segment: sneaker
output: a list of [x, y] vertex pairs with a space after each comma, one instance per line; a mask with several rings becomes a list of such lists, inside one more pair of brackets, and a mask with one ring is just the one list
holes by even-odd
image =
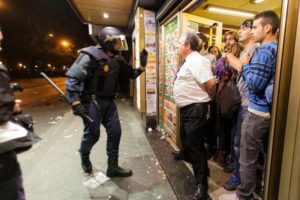
[[223, 186], [226, 190], [231, 191], [233, 191], [237, 189], [237, 188], [240, 184], [240, 179], [234, 176], [230, 176], [232, 177], [227, 181], [225, 183]]
[[237, 198], [236, 193], [231, 193], [229, 194], [224, 194], [219, 196], [218, 199], [219, 200], [238, 200], [238, 196]]

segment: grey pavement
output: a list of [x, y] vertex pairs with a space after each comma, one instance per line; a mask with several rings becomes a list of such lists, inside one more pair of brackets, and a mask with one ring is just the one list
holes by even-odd
[[[68, 105], [60, 101], [57, 95], [49, 97], [43, 101], [34, 105], [23, 109], [34, 116], [36, 132], [42, 137], [42, 141], [38, 143], [30, 150], [19, 155], [24, 177], [26, 195], [28, 200], [65, 200], [98, 199], [141, 199], [150, 200], [154, 199], [171, 200], [175, 199], [182, 200], [188, 200], [195, 190], [195, 182], [190, 165], [181, 161], [175, 160], [171, 154], [172, 149], [172, 145], [168, 139], [163, 139], [161, 134], [154, 131], [150, 134], [143, 131], [141, 121], [137, 118], [128, 100], [117, 100], [122, 128], [123, 130], [120, 149], [120, 165], [126, 167], [133, 169], [134, 176], [127, 178], [117, 178], [111, 179], [100, 185], [101, 180], [99, 174], [105, 174], [107, 166], [107, 159], [105, 151], [106, 143], [106, 132], [102, 128], [100, 140], [92, 151], [91, 157], [94, 167], [94, 176], [88, 176], [82, 172], [80, 165], [80, 159], [77, 151], [79, 146], [82, 133], [82, 124], [80, 118], [73, 116]], [[231, 175], [223, 172], [221, 167], [209, 160], [209, 165], [211, 172], [211, 176], [209, 180], [209, 192], [213, 200], [217, 200], [220, 194], [229, 193], [222, 186]], [[92, 190], [91, 186], [97, 187]]]
[[[177, 199], [173, 190], [165, 174], [146, 137], [139, 120], [135, 115], [127, 101], [119, 101], [118, 106], [122, 129], [122, 137], [120, 147], [120, 155], [119, 164], [124, 167], [132, 169], [134, 174], [130, 177], [126, 178], [111, 178], [100, 185], [99, 173], [105, 173], [107, 167], [106, 144], [106, 132], [102, 127], [100, 140], [94, 147], [91, 154], [91, 158], [94, 168], [94, 176], [88, 176], [82, 172], [78, 150], [82, 133], [82, 123], [80, 118], [74, 116], [65, 106], [61, 106], [63, 112], [67, 111], [62, 118], [55, 120], [55, 115], [60, 115], [64, 113], [51, 112], [54, 116], [46, 118], [40, 112], [53, 108], [49, 105], [37, 108], [29, 108], [28, 111], [33, 113], [38, 124], [39, 130], [44, 132], [40, 134], [43, 139], [30, 150], [18, 156], [23, 172], [23, 176], [26, 195], [28, 200], [72, 200], [91, 199], [150, 200], [159, 199], [170, 200]], [[46, 129], [47, 123], [47, 119], [50, 121], [50, 127]], [[40, 122], [43, 116], [45, 119]], [[44, 124], [44, 128], [39, 124]], [[92, 186], [97, 187], [92, 190]], [[84, 185], [85, 182], [89, 186]]]

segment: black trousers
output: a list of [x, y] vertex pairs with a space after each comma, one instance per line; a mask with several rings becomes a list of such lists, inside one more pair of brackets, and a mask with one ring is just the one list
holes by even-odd
[[207, 189], [208, 185], [207, 179], [208, 171], [206, 153], [204, 145], [204, 138], [209, 130], [208, 116], [209, 108], [209, 103], [195, 103], [184, 107], [180, 109], [180, 118], [181, 122], [180, 127], [180, 135], [182, 144], [182, 148], [184, 160], [190, 162], [192, 165], [197, 185], [200, 184]]
[[25, 200], [25, 194], [23, 185], [22, 174], [19, 163], [18, 162], [16, 154], [14, 151], [7, 151], [9, 152], [1, 153], [0, 156], [0, 199], [3, 200]]

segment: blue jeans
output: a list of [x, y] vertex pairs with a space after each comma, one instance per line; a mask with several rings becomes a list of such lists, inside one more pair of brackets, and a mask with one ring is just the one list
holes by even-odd
[[240, 153], [240, 148], [241, 132], [243, 120], [244, 120], [245, 114], [247, 111], [247, 107], [241, 106], [240, 105], [237, 121], [235, 131], [235, 133], [233, 137], [233, 141], [234, 153], [233, 167], [234, 169], [233, 174], [236, 178], [240, 179], [239, 169], [240, 169], [239, 161]]
[[108, 157], [118, 157], [120, 139], [121, 137], [121, 128], [117, 108], [115, 102], [112, 100], [106, 100], [98, 99], [97, 101], [98, 107], [94, 102], [84, 103], [83, 105], [87, 110], [90, 117], [94, 120], [92, 123], [87, 121], [88, 120], [84, 120], [84, 133], [82, 137], [80, 149], [79, 150], [81, 155], [88, 155], [95, 144], [99, 139], [100, 135], [100, 127], [102, 123], [106, 129], [107, 135], [107, 140], [106, 149]]

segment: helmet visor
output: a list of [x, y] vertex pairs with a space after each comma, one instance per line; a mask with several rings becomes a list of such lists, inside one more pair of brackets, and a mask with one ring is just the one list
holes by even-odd
[[128, 45], [125, 35], [120, 35], [121, 50], [122, 51], [128, 51]]
[[128, 46], [127, 41], [125, 35], [115, 35], [111, 36], [108, 36], [106, 40], [104, 42], [108, 41], [109, 40], [114, 41], [115, 46], [114, 44], [114, 46], [115, 50], [120, 51], [128, 51]]

